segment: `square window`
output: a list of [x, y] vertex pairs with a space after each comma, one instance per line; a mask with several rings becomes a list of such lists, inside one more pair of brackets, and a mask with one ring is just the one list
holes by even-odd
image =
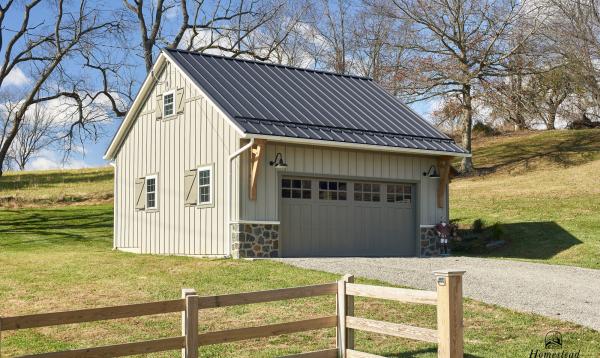
[[372, 201], [376, 202], [380, 202], [380, 194], [378, 193], [373, 193], [372, 196]]
[[387, 198], [387, 202], [390, 203], [394, 203], [395, 201], [394, 199], [394, 195], [392, 194], [388, 194]]
[[338, 195], [337, 195], [338, 193], [334, 191], [330, 192], [329, 191], [329, 196], [330, 200], [336, 200], [338, 199]]
[[338, 185], [337, 184], [339, 183], [335, 182], [329, 182], [328, 185], [328, 189], [331, 190], [337, 190]]
[[380, 184], [372, 184], [372, 192], [379, 192], [380, 190]]
[[311, 181], [309, 180], [303, 180], [302, 183], [302, 188], [306, 189], [310, 189], [311, 187]]
[[301, 182], [302, 184], [301, 180], [295, 179], [293, 180], [292, 181], [292, 188], [300, 188], [302, 187]]
[[395, 191], [394, 185], [388, 184], [387, 187], [387, 193], [394, 193]]
[[339, 200], [346, 200], [347, 198], [347, 193], [345, 192], [339, 192], [338, 196]]
[[298, 190], [293, 189], [292, 192], [292, 198], [301, 198], [301, 192], [302, 191]]
[[357, 191], [362, 191], [362, 183], [355, 183], [354, 186], [354, 190]]
[[303, 191], [302, 192], [302, 198], [305, 199], [311, 199], [311, 191], [305, 190]]
[[319, 199], [321, 200], [325, 200], [326, 198], [326, 192], [324, 191], [319, 191]]
[[291, 186], [291, 181], [288, 179], [282, 179], [282, 188], [290, 188]]
[[167, 93], [163, 95], [163, 111], [165, 118], [174, 114], [174, 94], [172, 91], [171, 93]]
[[325, 181], [320, 181], [319, 184], [319, 189], [323, 190], [327, 190], [327, 182]]
[[339, 190], [344, 191], [348, 190], [347, 189], [347, 183], [345, 182], [339, 182]]
[[357, 192], [355, 192], [354, 195], [354, 200], [357, 201], [362, 201], [362, 198], [361, 193]]
[[371, 201], [371, 193], [364, 193], [363, 196], [364, 201]]
[[407, 185], [405, 185], [404, 188], [404, 193], [407, 194], [411, 194], [411, 186]]
[[290, 189], [282, 189], [282, 197], [285, 198], [289, 198], [291, 197], [291, 193]]

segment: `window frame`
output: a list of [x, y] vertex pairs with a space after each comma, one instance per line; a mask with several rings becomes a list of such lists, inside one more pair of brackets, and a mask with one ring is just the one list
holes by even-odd
[[[150, 211], [154, 211], [158, 210], [158, 175], [156, 174], [151, 174], [153, 175], [148, 175], [144, 177], [144, 183], [145, 189], [144, 187], [145, 195], [145, 209], [143, 210]], [[154, 191], [152, 192], [154, 195], [154, 206], [149, 206], [148, 193], [149, 195], [148, 188], [148, 181], [151, 179], [155, 180], [154, 181]]]
[[[170, 90], [165, 92], [164, 92], [162, 96], [162, 104], [161, 102], [162, 107], [163, 119], [165, 119], [173, 117], [177, 115], [176, 104], [177, 99], [176, 90]], [[166, 110], [165, 101], [167, 96], [168, 96], [171, 95], [173, 99], [172, 106], [172, 112], [171, 114], [167, 114], [165, 108]]]
[[[389, 187], [391, 184], [387, 183], [385, 191], [385, 202], [392, 205], [396, 205], [403, 204], [412, 205], [414, 200], [414, 188], [413, 184], [407, 183], [397, 183], [393, 184], [394, 189], [393, 193], [389, 191]], [[396, 190], [400, 185], [402, 188], [402, 200], [397, 200], [400, 193]], [[408, 187], [411, 192], [407, 194], [406, 189]], [[391, 201], [389, 200], [390, 196], [395, 200]]]
[[[349, 201], [350, 191], [350, 186], [351, 180], [337, 179], [317, 179], [317, 199], [321, 201], [342, 202]], [[321, 185], [324, 181], [327, 185], [327, 189], [321, 188]], [[336, 189], [330, 188], [330, 183], [336, 183]], [[340, 187], [341, 182], [345, 185], [346, 189], [342, 190]], [[340, 197], [341, 192], [344, 194], [344, 198], [342, 200]], [[333, 193], [335, 193], [335, 199], [333, 199]], [[321, 196], [322, 192], [324, 195], [323, 199]]]
[[[205, 207], [213, 207], [215, 203], [214, 196], [214, 164], [209, 164], [207, 165], [203, 165], [197, 168], [197, 201], [196, 206], [200, 208]], [[209, 171], [209, 182], [208, 186], [209, 190], [209, 201], [205, 202], [201, 201], [201, 188], [206, 187], [206, 185], [201, 185], [200, 180], [201, 179], [200, 174], [203, 171]]]
[[[281, 177], [279, 183], [280, 187], [279, 196], [282, 200], [304, 200], [308, 201], [313, 199], [313, 179], [300, 177]], [[293, 186], [293, 181], [300, 181], [300, 188], [294, 188]], [[283, 182], [285, 180], [289, 180], [291, 186], [287, 187], [284, 187]], [[289, 197], [285, 197], [283, 193], [287, 190], [289, 192]], [[296, 197], [293, 196], [293, 192], [298, 192], [300, 196]], [[309, 183], [309, 187], [307, 189], [304, 185], [305, 181]], [[309, 197], [304, 197], [307, 192]]]

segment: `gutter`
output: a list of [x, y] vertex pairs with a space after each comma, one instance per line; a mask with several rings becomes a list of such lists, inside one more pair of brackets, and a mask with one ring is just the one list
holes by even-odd
[[232, 220], [231, 217], [232, 207], [231, 203], [232, 197], [232, 164], [234, 159], [238, 157], [244, 152], [250, 149], [254, 144], [255, 139], [251, 138], [249, 143], [245, 145], [229, 156], [229, 177], [228, 182], [227, 201], [227, 219], [225, 225], [227, 226], [226, 230], [228, 238], [230, 257], [231, 257], [232, 238], [231, 237], [231, 224]]

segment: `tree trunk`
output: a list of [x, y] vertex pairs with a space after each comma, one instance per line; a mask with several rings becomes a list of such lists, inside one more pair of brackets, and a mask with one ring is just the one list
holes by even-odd
[[[471, 153], [472, 141], [472, 130], [473, 110], [472, 106], [471, 85], [463, 85], [462, 95], [463, 99], [462, 112], [462, 145], [464, 149]], [[473, 168], [472, 157], [466, 157], [462, 159], [461, 166], [461, 171], [465, 173], [472, 172]]]
[[555, 124], [557, 112], [558, 111], [554, 108], [550, 108], [548, 115], [548, 118], [546, 124], [547, 130], [554, 130], [555, 128]]

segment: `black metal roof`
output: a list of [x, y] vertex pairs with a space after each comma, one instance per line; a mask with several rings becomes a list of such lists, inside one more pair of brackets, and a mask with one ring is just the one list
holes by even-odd
[[248, 60], [243, 60], [178, 50], [166, 49], [167, 55], [178, 64], [187, 75], [230, 115], [246, 133], [310, 139], [460, 153], [468, 153], [451, 139], [431, 125], [396, 98], [392, 96], [370, 79], [362, 77], [341, 75], [328, 72], [297, 68]]

